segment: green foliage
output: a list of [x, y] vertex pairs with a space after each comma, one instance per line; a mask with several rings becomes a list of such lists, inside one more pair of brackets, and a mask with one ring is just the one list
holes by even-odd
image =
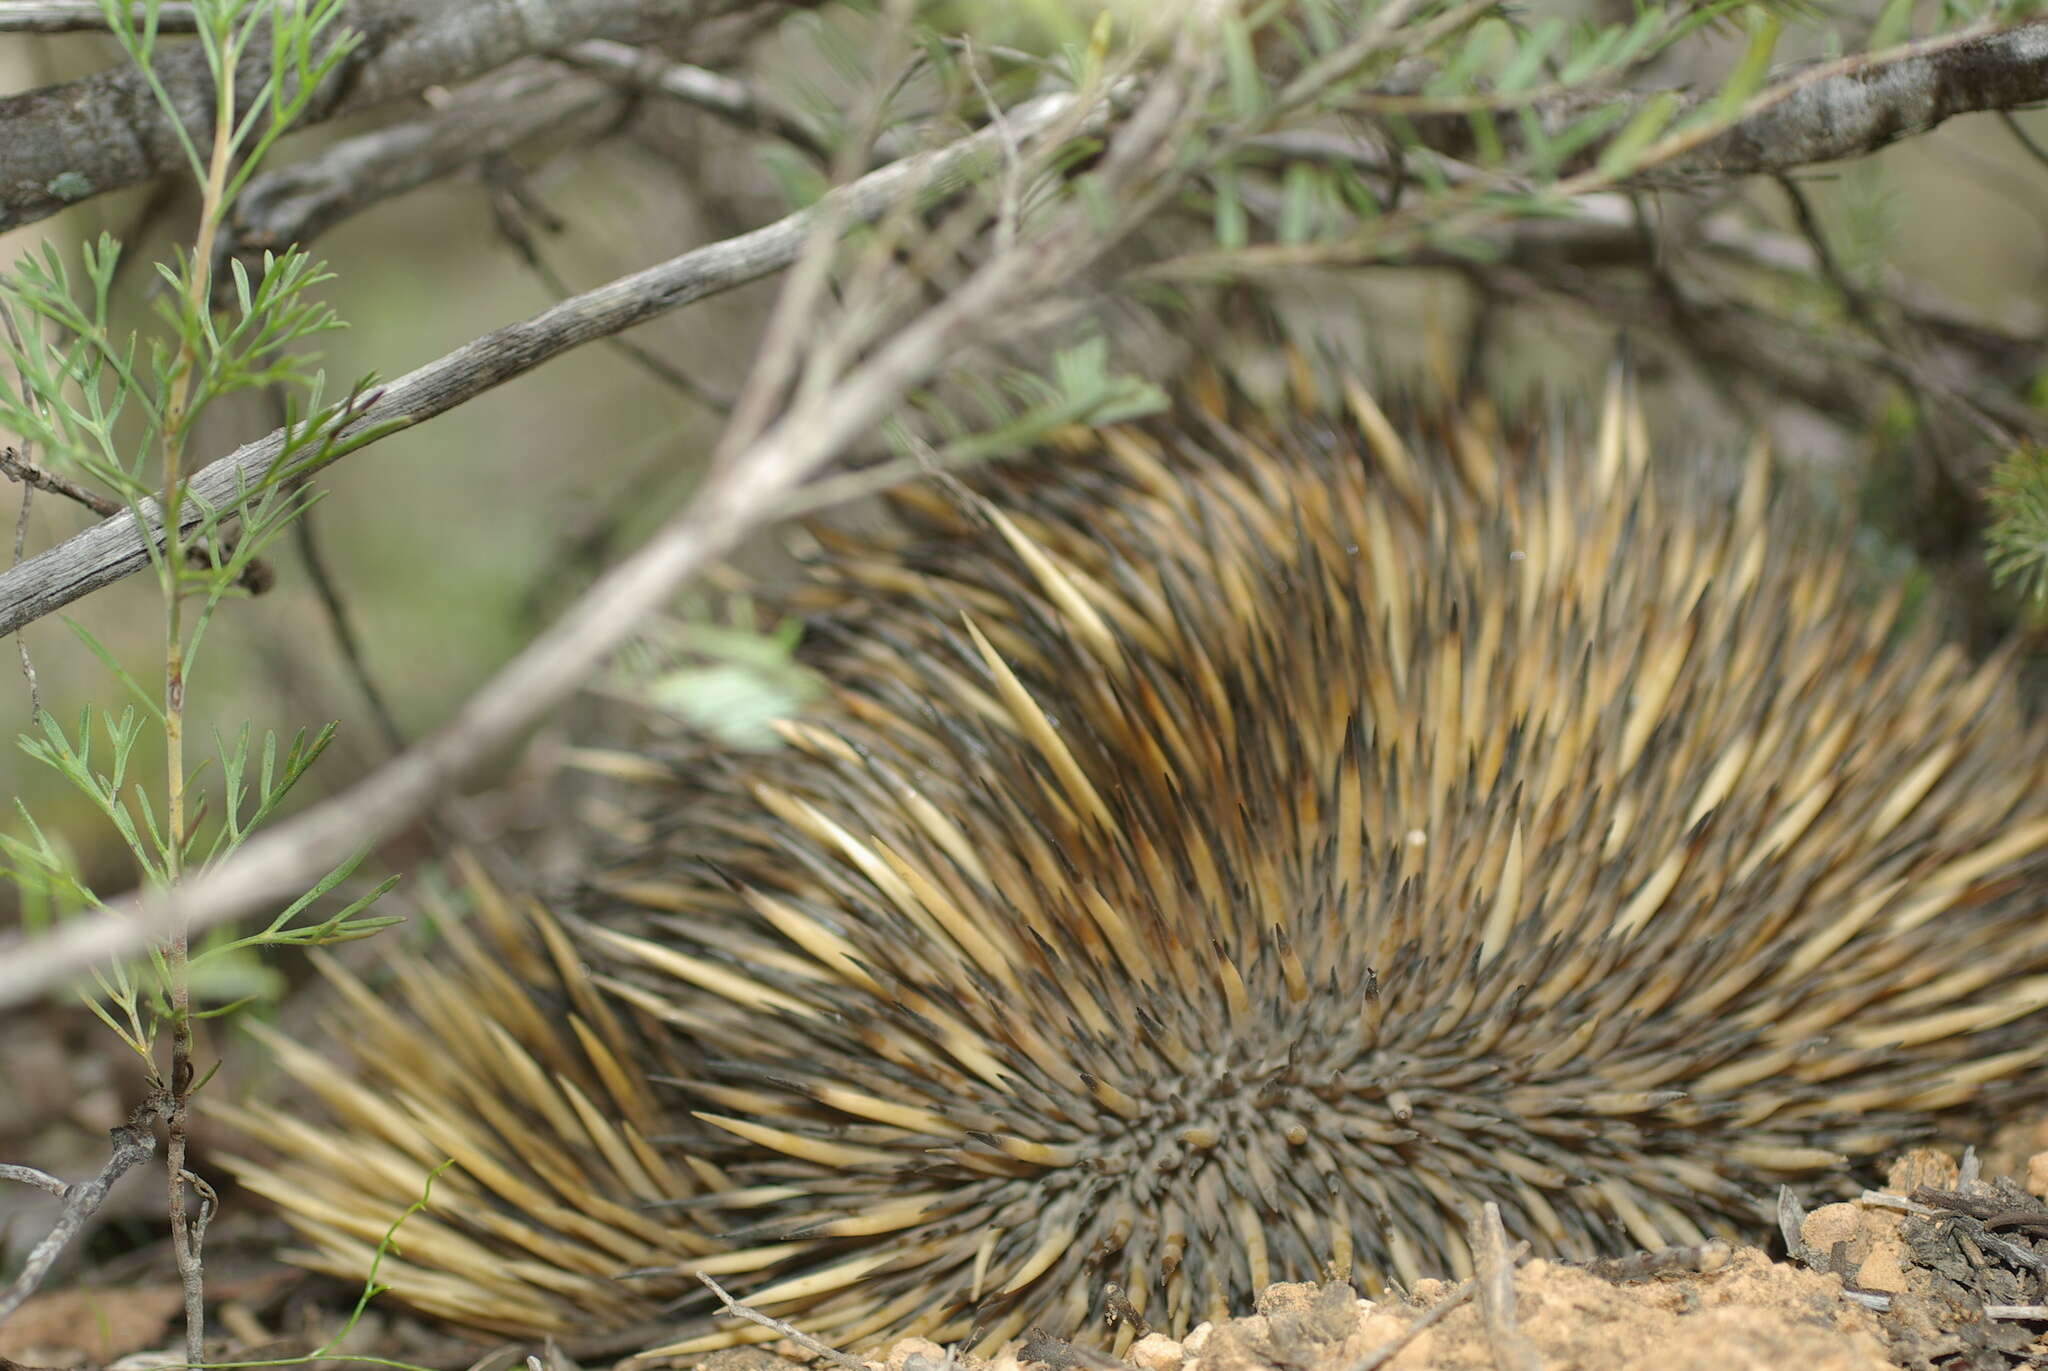
[[1724, 120], [1738, 117], [1745, 103], [1761, 89], [1769, 72], [1770, 62], [1783, 28], [1783, 22], [1773, 14], [1758, 12], [1751, 15], [1751, 37], [1743, 55], [1715, 100], [1714, 117]]
[[1603, 148], [1597, 164], [1597, 171], [1604, 178], [1617, 180], [1626, 175], [1640, 163], [1643, 154], [1672, 121], [1679, 109], [1678, 97], [1672, 92], [1660, 92], [1645, 102], [1614, 137]]
[[1125, 421], [1164, 409], [1169, 401], [1156, 385], [1111, 370], [1107, 341], [1098, 335], [1055, 353], [1050, 378], [1025, 371], [1014, 371], [996, 380], [966, 372], [951, 379], [963, 399], [957, 403], [933, 390], [922, 391], [912, 402], [938, 436], [919, 437], [906, 423], [891, 424], [885, 432], [901, 463], [927, 470], [946, 470], [1024, 452], [1069, 425], [1101, 426]]
[[765, 751], [780, 745], [773, 724], [795, 713], [819, 694], [820, 682], [794, 659], [801, 625], [788, 619], [766, 634], [754, 630], [752, 608], [743, 600], [724, 607], [724, 623], [710, 607], [687, 619], [660, 623], [645, 631], [620, 655], [613, 672], [613, 688], [621, 695], [727, 748]]
[[2012, 451], [1994, 470], [1986, 496], [1994, 518], [1987, 535], [1989, 559], [1996, 583], [2012, 585], [2036, 605], [2048, 603], [2048, 450], [2029, 444]]
[[127, 0], [100, 0], [101, 11], [111, 32], [140, 71], [159, 105], [167, 112], [195, 180], [205, 186], [216, 170], [224, 176], [212, 210], [222, 214], [252, 175], [273, 143], [301, 116], [320, 82], [358, 46], [362, 34], [338, 26], [347, 0], [307, 0], [303, 4], [271, 0], [199, 0], [197, 34], [218, 92], [226, 92], [217, 107], [233, 113], [233, 82], [222, 77], [237, 70], [253, 42], [267, 34], [272, 44], [270, 72], [239, 119], [223, 119], [228, 134], [224, 147], [204, 152], [194, 143], [153, 66], [160, 4], [149, 0], [138, 8]]
[[[40, 710], [19, 747], [85, 797], [126, 850], [143, 887], [161, 889], [228, 859], [279, 807], [332, 740], [333, 726], [280, 743], [270, 732], [253, 749], [247, 724], [231, 743], [216, 736], [214, 757], [188, 768], [182, 746], [188, 694], [207, 629], [222, 602], [242, 590], [253, 562], [315, 499], [298, 477], [376, 433], [349, 431], [364, 405], [367, 379], [332, 402], [308, 344], [342, 323], [317, 293], [331, 275], [302, 250], [264, 255], [259, 272], [229, 259], [224, 282], [216, 279], [216, 234], [240, 189], [360, 37], [339, 27], [344, 0], [200, 0], [197, 43], [215, 80], [215, 135], [202, 146], [185, 128], [153, 68], [159, 6], [102, 0], [107, 25], [169, 113], [202, 199], [193, 245], [159, 264], [148, 329], [126, 333], [115, 324], [121, 246], [108, 234], [82, 245], [74, 265], [49, 246], [0, 277], [0, 352], [11, 378], [0, 386], [0, 425], [18, 433], [35, 460], [128, 508], [164, 536], [147, 544], [163, 596], [163, 679], [155, 685], [74, 623], [78, 638], [129, 698], [123, 710], [81, 711], [74, 726]], [[133, 1051], [150, 1060], [161, 1023], [217, 1012], [276, 988], [257, 951], [358, 938], [393, 921], [362, 912], [389, 883], [331, 915], [308, 910], [355, 870], [359, 857], [343, 864], [253, 935], [216, 934], [187, 949], [181, 942], [139, 967], [115, 966], [96, 973], [92, 1009]], [[187, 448], [194, 423], [219, 399], [262, 387], [282, 397], [291, 420], [278, 459], [217, 502], [190, 489]], [[0, 874], [17, 886], [36, 926], [103, 902], [76, 867], [72, 852], [17, 801], [20, 833], [0, 836]], [[170, 764], [163, 787], [147, 784], [135, 763], [152, 733]], [[249, 83], [257, 52], [269, 54], [260, 82]], [[230, 74], [240, 67], [244, 84], [238, 107]]]
[[1872, 30], [1870, 44], [1873, 49], [1880, 49], [1907, 39], [1910, 35], [1912, 17], [1915, 6], [1914, 0], [1887, 0]]
[[379, 1278], [386, 1258], [401, 1255], [398, 1233], [406, 1221], [430, 1207], [433, 1185], [456, 1161], [446, 1158], [427, 1171], [419, 1196], [389, 1223], [374, 1248], [355, 1304], [331, 1337], [308, 1352], [296, 1356], [243, 1361], [212, 1361], [205, 1363], [205, 1371], [257, 1371], [261, 1368], [313, 1366], [336, 1362], [382, 1368], [392, 1371], [428, 1371], [419, 1365], [385, 1357], [340, 1353], [339, 1349], [348, 1342], [372, 1301], [393, 1287]]
[[[1439, 23], [1424, 47], [1404, 34], [1378, 53], [1357, 51], [1357, 22], [1350, 31], [1316, 6], [1298, 7], [1323, 19], [1279, 26], [1306, 63], [1299, 98], [1270, 98], [1250, 64], [1251, 41], [1226, 27], [1224, 92], [1215, 105], [1224, 132], [1205, 180], [1215, 248], [1160, 269], [1206, 275], [1322, 261], [1376, 260], [1427, 245], [1464, 256], [1483, 251], [1472, 234], [1488, 220], [1564, 211], [1571, 197], [1551, 190], [1572, 174], [1571, 194], [1629, 178], [1677, 144], [1739, 118], [1765, 81], [1790, 6], [1723, 0], [1708, 4], [1645, 3], [1625, 23], [1571, 23], [1553, 14], [1526, 22], [1474, 8], [1461, 23]], [[1299, 109], [1316, 116], [1362, 114], [1384, 125], [1402, 152], [1400, 173], [1427, 194], [1405, 197], [1404, 215], [1391, 217], [1338, 138], [1325, 141], [1331, 156], [1281, 155], [1278, 187], [1270, 187], [1261, 137], [1295, 125]], [[1620, 99], [1569, 99], [1620, 86], [1636, 70], [1709, 25], [1749, 32], [1749, 40], [1717, 95], [1691, 103], [1668, 91], [1631, 105]], [[1498, 179], [1450, 185], [1415, 121], [1460, 120], [1468, 131], [1460, 161], [1498, 174]], [[1431, 64], [1415, 94], [1387, 94], [1378, 83], [1394, 57]]]

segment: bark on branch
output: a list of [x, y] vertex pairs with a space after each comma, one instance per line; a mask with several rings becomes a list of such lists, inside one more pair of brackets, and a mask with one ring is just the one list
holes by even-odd
[[[820, 207], [813, 207], [746, 234], [698, 249], [585, 292], [524, 321], [497, 329], [391, 382], [355, 423], [361, 428], [422, 422], [496, 387], [581, 344], [609, 336], [681, 306], [770, 274], [796, 260]], [[0, 637], [146, 566], [147, 556], [132, 515], [123, 512], [0, 574]], [[996, 125], [949, 145], [891, 163], [832, 194], [832, 210], [844, 225], [874, 218], [907, 194], [950, 191], [1000, 155], [1004, 138], [1028, 138], [1069, 117], [1077, 97], [1059, 94], [1039, 98], [1004, 116], [1008, 134]], [[209, 464], [195, 474], [189, 486], [200, 503], [232, 504], [239, 491], [262, 477], [282, 451], [284, 435], [279, 429]]]
[[[1966, 113], [2017, 109], [2048, 100], [2048, 19], [1989, 33], [1958, 34], [1923, 41], [1905, 49], [1843, 58], [1783, 78], [1796, 86], [1787, 97], [1741, 122], [1679, 159], [1654, 169], [1659, 178], [1716, 179], [1779, 172], [1871, 153]], [[1537, 105], [1528, 112], [1546, 134], [1555, 135], [1599, 108], [1619, 104], [1630, 114], [1654, 96], [1650, 92], [1579, 94]], [[1410, 115], [1418, 137], [1432, 149], [1453, 157], [1468, 158], [1477, 150], [1474, 122], [1468, 113]], [[1520, 121], [1504, 117], [1497, 130], [1507, 147], [1520, 143]], [[1678, 119], [1718, 97], [1709, 93], [1684, 97]], [[1599, 151], [1598, 143], [1580, 159], [1587, 164]]]
[[[0, 32], [21, 32], [45, 34], [106, 31], [105, 17], [97, 0], [54, 0], [50, 3], [0, 3]], [[159, 6], [157, 20], [160, 33], [190, 33], [196, 31], [196, 16], [192, 5], [186, 0], [164, 0]]]
[[63, 1211], [49, 1232], [31, 1251], [14, 1283], [0, 1292], [0, 1322], [4, 1322], [38, 1288], [58, 1256], [102, 1206], [115, 1183], [129, 1171], [155, 1154], [156, 1125], [168, 1117], [171, 1103], [161, 1089], [152, 1089], [147, 1098], [133, 1110], [127, 1123], [109, 1131], [113, 1150], [98, 1174], [90, 1180], [68, 1184], [26, 1166], [0, 1165], [0, 1180], [15, 1180], [41, 1188], [63, 1202]]
[[263, 252], [307, 245], [343, 220], [394, 197], [448, 177], [539, 138], [573, 141], [602, 134], [626, 113], [637, 93], [648, 93], [703, 109], [740, 126], [783, 138], [824, 162], [827, 153], [800, 123], [733, 78], [664, 59], [651, 50], [605, 40], [593, 40], [563, 50], [556, 59], [528, 59], [462, 88], [421, 118], [396, 122], [332, 144], [313, 156], [259, 173], [236, 201], [231, 222], [233, 249], [255, 275]]
[[[529, 54], [554, 51], [593, 37], [631, 41], [655, 35], [671, 37], [726, 7], [721, 0], [549, 0], [545, 5], [508, 0], [353, 0], [342, 22], [365, 35], [361, 48], [316, 92], [300, 126], [364, 110], [436, 85], [467, 80]], [[0, 98], [0, 147], [6, 150], [0, 185], [0, 231], [39, 220], [72, 204], [186, 166], [176, 131], [135, 66], [126, 62], [84, 79]], [[198, 44], [174, 40], [161, 43], [154, 67], [194, 142], [203, 147], [211, 136], [212, 81]], [[238, 88], [255, 89], [268, 69], [269, 51], [254, 43], [237, 76]]]
[[309, 244], [338, 222], [383, 201], [438, 180], [544, 134], [572, 137], [600, 130], [616, 116], [625, 99], [607, 83], [537, 62], [523, 63], [461, 90], [447, 107], [422, 118], [398, 122], [337, 143], [315, 155], [256, 175], [236, 202], [231, 225], [236, 252], [258, 274], [262, 252]]

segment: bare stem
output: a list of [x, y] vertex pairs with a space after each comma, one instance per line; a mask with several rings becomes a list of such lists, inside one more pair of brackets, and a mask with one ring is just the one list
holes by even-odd
[[113, 517], [125, 511], [122, 505], [61, 474], [35, 464], [29, 452], [17, 453], [13, 448], [0, 448], [0, 473], [29, 488], [46, 490], [73, 500], [103, 518]]
[[[9, 567], [16, 567], [22, 563], [31, 514], [33, 493], [38, 484], [25, 474], [36, 470], [32, 461], [34, 445], [24, 440], [25, 454], [17, 454], [13, 448], [0, 449], [0, 470], [22, 484], [22, 494], [15, 525]], [[31, 723], [39, 723], [42, 709], [38, 678], [25, 636], [16, 634], [19, 663], [28, 688]], [[18, 356], [23, 350], [23, 341], [12, 313], [0, 308], [0, 324]], [[17, 383], [25, 396], [30, 391], [17, 367]]]
[[[222, 33], [223, 58], [217, 76], [212, 143], [197, 232], [188, 265], [186, 285], [186, 325], [172, 373], [175, 378], [163, 418], [163, 508], [166, 513], [165, 541], [160, 571], [165, 617], [164, 727], [168, 784], [165, 868], [171, 887], [182, 882], [187, 838], [186, 774], [183, 750], [187, 655], [182, 607], [185, 546], [180, 511], [185, 496], [183, 458], [200, 375], [199, 325], [211, 309], [212, 262], [219, 223], [224, 212], [233, 150], [235, 95], [232, 33]], [[200, 1229], [190, 1212], [186, 1163], [190, 1096], [195, 1077], [189, 977], [189, 921], [179, 920], [171, 929], [164, 950], [172, 1032], [167, 1129], [168, 1212], [184, 1298], [186, 1358], [195, 1367], [203, 1361], [205, 1321]]]

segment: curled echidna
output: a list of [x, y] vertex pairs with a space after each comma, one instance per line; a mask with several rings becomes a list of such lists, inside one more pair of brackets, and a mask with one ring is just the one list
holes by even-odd
[[1841, 549], [1774, 514], [1761, 458], [1737, 494], [1651, 460], [1640, 419], [1613, 399], [1589, 448], [1452, 415], [1395, 425], [1355, 386], [1325, 405], [1299, 377], [1284, 421], [1206, 383], [1169, 419], [1092, 434], [1056, 454], [980, 474], [965, 493], [906, 489], [890, 536], [835, 537], [784, 605], [810, 620], [807, 653], [835, 690], [773, 753], [698, 757], [662, 789], [654, 839], [561, 922], [489, 899], [444, 963], [400, 962], [387, 998], [342, 975], [355, 1073], [280, 1043], [328, 1120], [257, 1109], [240, 1121], [283, 1160], [241, 1169], [311, 1240], [311, 1264], [360, 1277], [376, 1241], [444, 1156], [456, 1160], [381, 1271], [406, 1301], [464, 1323], [517, 1332], [592, 1331], [661, 1318], [694, 1348], [774, 1336], [750, 1325], [706, 1322], [700, 1270], [752, 1305], [846, 1347], [904, 1333], [995, 1342], [1031, 1325], [1091, 1338], [1107, 1284], [1168, 1331], [1243, 1303], [1269, 1280], [1347, 1273], [1366, 1289], [1469, 1268], [1464, 1217], [1485, 1199], [1539, 1252], [1584, 1256], [1756, 1231], [1781, 1180], [1842, 1178], [1938, 1121], [2047, 1095], [2048, 928], [2037, 883], [2048, 838], [2048, 774], [1999, 660], [1973, 668], [1926, 623], [1898, 629], [1899, 597], [1857, 589]]

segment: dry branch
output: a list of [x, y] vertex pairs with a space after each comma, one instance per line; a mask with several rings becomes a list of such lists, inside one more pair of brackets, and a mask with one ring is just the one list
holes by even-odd
[[[202, 929], [288, 898], [360, 849], [410, 822], [482, 757], [502, 749], [563, 700], [690, 576], [731, 551], [746, 533], [766, 521], [804, 480], [887, 415], [905, 394], [976, 335], [1069, 279], [1117, 238], [1077, 206], [1034, 238], [992, 258], [937, 305], [896, 332], [861, 365], [836, 383], [807, 392], [791, 410], [713, 468], [695, 497], [641, 548], [598, 580], [574, 605], [466, 703], [446, 726], [351, 789], [257, 836], [220, 867], [147, 901], [132, 897], [35, 939], [17, 936], [0, 943], [0, 1008], [23, 1002], [94, 963], [133, 954], [175, 922]], [[896, 163], [833, 193], [840, 224], [875, 213], [990, 154], [1000, 135], [986, 130], [944, 149]], [[1161, 81], [1128, 120], [1102, 163], [1111, 184], [1162, 177], [1188, 127], [1172, 115], [1195, 98], [1173, 99], [1173, 82]], [[813, 210], [706, 251], [725, 254], [755, 239], [739, 256], [750, 279], [782, 263], [812, 236]], [[1010, 113], [1005, 138], [1026, 139], [1078, 123], [1078, 97], [1054, 94]], [[392, 393], [443, 395], [452, 380], [481, 389], [459, 353], [394, 384]], [[648, 311], [640, 274], [602, 289], [608, 310]], [[676, 281], [671, 265], [659, 269], [663, 301], [705, 280], [701, 262]], [[587, 295], [570, 303], [549, 338], [572, 326], [592, 337]], [[1126, 227], [1158, 199], [1127, 190]], [[209, 467], [241, 471], [241, 454]], [[389, 412], [390, 393], [371, 412]]]
[[0, 1292], [0, 1321], [5, 1321], [39, 1286], [56, 1259], [103, 1204], [114, 1184], [128, 1171], [153, 1155], [156, 1147], [155, 1125], [169, 1114], [170, 1102], [163, 1092], [155, 1090], [131, 1113], [128, 1122], [109, 1131], [113, 1149], [98, 1175], [87, 1181], [68, 1184], [28, 1167], [0, 1164], [0, 1180], [12, 1180], [36, 1186], [63, 1201], [63, 1210], [50, 1232], [34, 1246], [13, 1284]]
[[[53, 34], [79, 32], [106, 32], [106, 22], [98, 0], [54, 0], [50, 3], [0, 3], [0, 32]], [[159, 6], [157, 21], [160, 33], [182, 33], [196, 32], [196, 15], [192, 4], [173, 0], [165, 0]]]
[[594, 74], [581, 76], [539, 59], [520, 62], [463, 88], [422, 118], [400, 122], [336, 143], [313, 156], [255, 176], [236, 203], [233, 226], [237, 253], [255, 270], [264, 251], [309, 244], [341, 221], [394, 197], [445, 178], [540, 138], [575, 140], [603, 133], [626, 111], [634, 92], [653, 94], [701, 108], [738, 126], [777, 136], [821, 159], [825, 152], [794, 116], [773, 107], [740, 81], [610, 40], [591, 40], [560, 52], [561, 61]]
[[601, 130], [623, 106], [624, 98], [609, 84], [542, 65], [523, 63], [464, 88], [446, 106], [420, 119], [400, 122], [335, 144], [314, 156], [255, 176], [235, 205], [233, 227], [239, 253], [260, 263], [261, 252], [308, 244], [340, 220], [544, 135], [574, 136]]
[[592, 40], [562, 52], [563, 60], [644, 91], [660, 94], [707, 110], [735, 124], [776, 136], [817, 157], [825, 153], [812, 132], [794, 112], [784, 109], [740, 80], [696, 66], [668, 61], [655, 52], [605, 40]]
[[[1781, 76], [1773, 84], [1791, 84], [1791, 94], [1655, 171], [1659, 178], [1718, 179], [1777, 172], [1868, 154], [1966, 113], [2019, 109], [2048, 99], [2048, 20], [2034, 20], [2008, 29], [1951, 33], [1887, 52], [1847, 57]], [[1658, 95], [1650, 91], [1620, 95], [1584, 93], [1538, 103], [1526, 112], [1547, 135], [1555, 135], [1599, 108], [1620, 104], [1629, 114]], [[1411, 115], [1417, 137], [1430, 148], [1454, 157], [1468, 158], [1478, 147], [1470, 114]], [[1504, 147], [1515, 149], [1521, 141], [1519, 119], [1503, 117], [1496, 128]], [[1676, 120], [1682, 120], [1719, 97], [1694, 94], [1682, 96]], [[1597, 146], [1578, 160], [1585, 166], [1598, 154]]]
[[[703, 247], [573, 297], [527, 320], [497, 329], [390, 383], [360, 417], [360, 427], [422, 422], [496, 387], [583, 343], [610, 336], [658, 315], [780, 270], [796, 258], [823, 203], [738, 237]], [[0, 636], [9, 633], [145, 566], [148, 559], [131, 514], [102, 522], [0, 575]], [[892, 163], [833, 193], [829, 208], [847, 224], [874, 218], [905, 194], [953, 188], [996, 154], [1002, 141], [998, 130], [986, 129], [941, 148]], [[206, 466], [192, 476], [191, 489], [202, 501], [227, 503], [274, 464], [285, 437], [279, 429]], [[1036, 99], [1008, 115], [1012, 137], [1041, 133], [1073, 113], [1076, 96], [1057, 94]]]
[[[721, 0], [550, 0], [544, 5], [501, 0], [352, 0], [342, 22], [365, 35], [362, 47], [324, 84], [298, 122], [302, 127], [416, 94], [429, 86], [464, 81], [531, 54], [554, 51], [591, 38], [673, 37], [725, 7]], [[7, 175], [0, 179], [0, 230], [34, 222], [87, 198], [186, 167], [177, 134], [137, 68], [126, 62], [87, 78], [0, 98], [0, 148], [6, 148]], [[155, 70], [196, 143], [203, 146], [211, 134], [213, 86], [203, 53], [195, 42], [167, 42], [156, 55]], [[237, 77], [238, 88], [258, 89], [271, 64], [268, 50], [254, 43]]]

